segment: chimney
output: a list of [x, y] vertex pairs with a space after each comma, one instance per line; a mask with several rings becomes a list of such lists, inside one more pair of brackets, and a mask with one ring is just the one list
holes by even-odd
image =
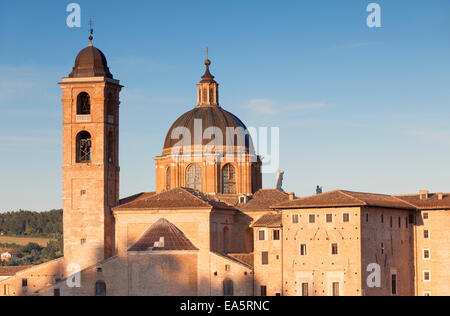
[[289, 200], [292, 201], [295, 199], [295, 192], [294, 194], [293, 192], [289, 194]]
[[428, 200], [429, 196], [429, 191], [425, 190], [421, 190], [420, 192], [419, 190], [420, 200]]
[[437, 196], [438, 196], [438, 200], [442, 201], [444, 196], [444, 194], [442, 193], [438, 193]]

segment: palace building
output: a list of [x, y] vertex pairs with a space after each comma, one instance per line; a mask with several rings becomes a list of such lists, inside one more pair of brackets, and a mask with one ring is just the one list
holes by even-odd
[[59, 83], [62, 90], [63, 124], [63, 191], [64, 257], [41, 265], [17, 269], [0, 279], [0, 296], [116, 296], [120, 295], [187, 296], [435, 296], [450, 295], [450, 194], [421, 191], [419, 195], [396, 196], [338, 190], [301, 198], [278, 189], [262, 189], [262, 159], [255, 152], [247, 127], [238, 117], [222, 108], [219, 101], [219, 86], [211, 72], [211, 60], [205, 60], [206, 70], [196, 88], [197, 103], [193, 109], [180, 116], [169, 129], [160, 156], [155, 158], [156, 174], [156, 192], [141, 193], [119, 200], [120, 165], [119, 160], [119, 117], [121, 82], [110, 73], [105, 55], [92, 45], [92, 36], [90, 44], [77, 55], [72, 72]]

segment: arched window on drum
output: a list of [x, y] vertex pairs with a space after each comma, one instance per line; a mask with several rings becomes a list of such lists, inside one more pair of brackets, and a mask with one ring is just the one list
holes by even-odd
[[225, 194], [236, 194], [236, 177], [235, 168], [230, 164], [228, 164], [223, 167], [222, 172], [222, 193]]
[[202, 191], [202, 171], [201, 167], [195, 164], [190, 166], [189, 166], [186, 173], [186, 187], [199, 191]]

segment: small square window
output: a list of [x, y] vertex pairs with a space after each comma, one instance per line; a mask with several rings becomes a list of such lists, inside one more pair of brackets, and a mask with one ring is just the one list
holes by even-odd
[[427, 297], [431, 297], [431, 292], [425, 292], [424, 291], [423, 296]]
[[22, 287], [25, 287], [23, 288], [28, 287], [28, 280], [26, 279], [22, 279]]
[[259, 236], [259, 240], [262, 241], [266, 240], [266, 237], [265, 230], [259, 230], [258, 234]]
[[343, 216], [343, 222], [349, 222], [350, 220], [350, 218], [349, 213], [344, 213]]
[[53, 291], [53, 295], [56, 297], [62, 296], [61, 295], [60, 289], [55, 289]]
[[423, 219], [429, 219], [429, 213], [423, 213]]
[[307, 248], [306, 244], [302, 244], [301, 246], [300, 244], [300, 255], [302, 256], [306, 256], [307, 254]]
[[316, 215], [313, 214], [309, 215], [309, 223], [315, 223], [315, 216]]
[[424, 239], [429, 239], [429, 230], [424, 230]]
[[231, 269], [230, 265], [225, 265], [225, 271], [230, 271]]
[[277, 240], [276, 241], [280, 240], [280, 230], [273, 230], [273, 240]]
[[327, 214], [326, 217], [326, 222], [328, 223], [332, 223], [333, 221], [333, 215], [331, 214]]
[[332, 255], [338, 255], [338, 245], [339, 244], [336, 243], [332, 244]]
[[297, 214], [293, 214], [292, 217], [292, 223], [297, 224], [295, 223], [299, 223], [299, 215]]
[[262, 252], [262, 265], [268, 265], [268, 252]]
[[428, 271], [424, 271], [423, 274], [423, 280], [426, 281], [431, 281], [431, 272]]
[[86, 243], [86, 239], [81, 239], [80, 242], [81, 245], [85, 245]]
[[427, 260], [430, 259], [430, 250], [428, 249], [424, 249], [423, 252], [423, 259]]
[[85, 190], [81, 190], [80, 193], [81, 196], [83, 196], [87, 194], [87, 191]]

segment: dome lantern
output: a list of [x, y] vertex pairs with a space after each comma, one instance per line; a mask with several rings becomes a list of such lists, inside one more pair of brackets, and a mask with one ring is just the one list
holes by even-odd
[[197, 93], [198, 97], [197, 104], [199, 106], [219, 106], [218, 89], [219, 84], [214, 80], [215, 77], [211, 74], [210, 69], [211, 62], [208, 57], [208, 48], [207, 51], [207, 58], [205, 62], [206, 69], [204, 75], [201, 77], [202, 79], [198, 85], [197, 83]]

